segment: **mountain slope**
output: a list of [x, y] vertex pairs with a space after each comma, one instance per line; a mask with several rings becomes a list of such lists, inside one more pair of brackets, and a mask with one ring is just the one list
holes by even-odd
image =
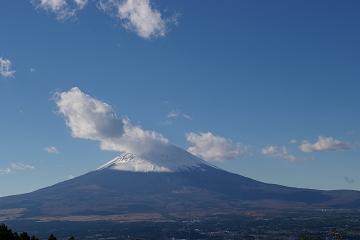
[[355, 191], [324, 191], [293, 188], [259, 182], [254, 180], [213, 167], [202, 160], [181, 149], [172, 146], [169, 149], [139, 157], [131, 154], [126, 154], [113, 160], [94, 171], [73, 179], [27, 194], [0, 198], [0, 210], [9, 209], [23, 209], [20, 218], [31, 218], [71, 216], [101, 216], [125, 214], [157, 214], [162, 216], [192, 214], [205, 215], [213, 213], [233, 213], [246, 209], [293, 208], [360, 208], [360, 193]]

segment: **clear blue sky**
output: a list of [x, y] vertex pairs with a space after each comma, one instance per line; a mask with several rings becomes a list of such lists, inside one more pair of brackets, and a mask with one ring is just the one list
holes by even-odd
[[[151, 0], [151, 6], [163, 14], [163, 18], [177, 16], [177, 22], [166, 22], [168, 31], [164, 36], [147, 39], [124, 27], [113, 17], [98, 10], [92, 1], [73, 18], [62, 20], [26, 1], [3, 0], [0, 4], [0, 57], [11, 60], [15, 77], [0, 77], [0, 196], [31, 191], [92, 170], [118, 154], [100, 150], [96, 142], [72, 138], [70, 131], [57, 111], [52, 95], [57, 91], [66, 91], [76, 86], [85, 92], [112, 105], [115, 110], [145, 128], [162, 133], [174, 144], [187, 148], [185, 134], [189, 132], [208, 132], [248, 146], [248, 151], [235, 159], [214, 163], [222, 168], [262, 181], [298, 187], [329, 189], [360, 189], [360, 156], [359, 152], [360, 132], [360, 2], [355, 0], [342, 1], [324, 0], [289, 1], [245, 0], [209, 1]], [[305, 153], [299, 147], [304, 139], [315, 145], [320, 135], [347, 145], [349, 149], [320, 149]], [[192, 119], [178, 118], [169, 122], [166, 116], [174, 110], [185, 112]], [[266, 155], [261, 152], [267, 146], [277, 146], [277, 152]], [[297, 160], [293, 161], [284, 158], [283, 146]], [[56, 147], [59, 152], [52, 155], [43, 149], [50, 146]]]

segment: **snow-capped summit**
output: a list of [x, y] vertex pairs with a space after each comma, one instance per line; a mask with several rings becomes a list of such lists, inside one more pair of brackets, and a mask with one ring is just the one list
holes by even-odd
[[171, 172], [168, 168], [151, 163], [151, 162], [136, 156], [137, 155], [129, 153], [125, 153], [120, 156], [114, 158], [114, 159], [99, 167], [98, 170], [109, 169], [124, 171], [143, 172]]
[[98, 168], [98, 170], [110, 169], [115, 170], [125, 171], [142, 172], [171, 172], [182, 171], [191, 169], [196, 168], [200, 168], [205, 165], [209, 165], [206, 162], [182, 149], [175, 146], [166, 144], [167, 145], [157, 146], [155, 150], [150, 150], [145, 153], [138, 155], [130, 153], [125, 153], [117, 157], [103, 165]]
[[[90, 219], [115, 219], [119, 221], [118, 215], [126, 221], [144, 221], [144, 217], [150, 216], [150, 220], [167, 220], [173, 221], [174, 217], [179, 218], [188, 216], [192, 219], [225, 214], [243, 214], [242, 209], [267, 212], [274, 209], [285, 210], [303, 209], [307, 211], [311, 209], [360, 209], [360, 192], [354, 191], [326, 191], [286, 187], [278, 185], [264, 183], [214, 167], [184, 150], [168, 144], [162, 144], [136, 154], [124, 154], [102, 166], [96, 171], [92, 171], [83, 175], [31, 193], [0, 198], [0, 212], [5, 219], [32, 219], [41, 221], [45, 219]], [[13, 215], [13, 209], [23, 209], [19, 214]]]

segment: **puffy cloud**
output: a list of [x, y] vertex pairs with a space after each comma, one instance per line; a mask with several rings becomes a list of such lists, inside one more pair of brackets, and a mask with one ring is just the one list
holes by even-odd
[[1, 58], [0, 59], [0, 77], [4, 77], [6, 78], [10, 77], [14, 77], [15, 71], [14, 71], [11, 69], [12, 65], [11, 61], [9, 59]]
[[109, 14], [113, 15], [120, 20], [125, 28], [135, 32], [141, 37], [147, 39], [154, 37], [165, 36], [167, 31], [167, 25], [166, 20], [163, 19], [160, 12], [152, 7], [149, 0], [99, 0], [98, 4], [98, 8], [104, 11]]
[[105, 139], [105, 141], [100, 141], [102, 150], [109, 150], [123, 152], [128, 152], [137, 154], [141, 156], [141, 155], [145, 154], [151, 150], [158, 145], [168, 144], [168, 140], [159, 133], [152, 131], [144, 130], [138, 126], [133, 126], [129, 120], [130, 119], [123, 119], [124, 129], [123, 127], [124, 133], [120, 137]]
[[292, 155], [288, 152], [287, 148], [283, 146], [284, 147], [271, 146], [267, 146], [263, 148], [262, 147], [261, 153], [266, 156], [282, 159], [284, 159], [290, 161], [295, 161], [296, 159], [296, 157]]
[[0, 175], [5, 175], [13, 173], [17, 171], [19, 171], [32, 170], [36, 168], [33, 166], [22, 163], [11, 163], [9, 167], [4, 168], [0, 168]]
[[111, 106], [82, 92], [79, 88], [75, 87], [67, 91], [58, 93], [55, 95], [55, 99], [59, 112], [64, 118], [68, 127], [70, 128], [72, 136], [78, 138], [99, 141], [101, 149], [122, 152], [128, 152], [138, 154], [140, 155], [145, 153], [156, 145], [167, 144], [168, 140], [157, 132], [144, 130], [138, 126], [134, 126], [127, 118], [118, 116], [114, 111]]
[[122, 135], [124, 126], [122, 119], [116, 115], [111, 106], [88, 95], [82, 92], [79, 88], [75, 87], [69, 91], [56, 94], [56, 103], [59, 109], [59, 112], [65, 117], [66, 123], [71, 130], [73, 137], [94, 140], [99, 140], [109, 138], [117, 137]]
[[68, 19], [69, 18], [75, 16], [77, 11], [83, 9], [86, 5], [88, 1], [89, 0], [32, 0], [33, 5], [40, 9], [50, 12], [56, 15], [56, 17], [60, 20]]
[[314, 152], [329, 151], [346, 150], [351, 148], [350, 144], [341, 141], [333, 138], [331, 137], [325, 137], [319, 136], [317, 141], [315, 143], [311, 143], [307, 141], [305, 141], [301, 144], [299, 145], [299, 149], [302, 151], [307, 153]]
[[191, 153], [209, 161], [221, 161], [234, 159], [242, 155], [247, 151], [247, 147], [240, 143], [234, 142], [230, 139], [215, 135], [210, 132], [202, 133], [197, 133], [191, 132], [186, 134], [186, 139], [191, 145], [187, 150]]
[[49, 147], [45, 147], [44, 150], [48, 153], [52, 154], [56, 154], [59, 153], [58, 149], [54, 146], [47, 146]]
[[[165, 36], [167, 32], [167, 25], [171, 20], [163, 18], [160, 12], [151, 5], [150, 0], [95, 0], [99, 9], [121, 21], [123, 27], [136, 33], [141, 37], [147, 39], [158, 37]], [[31, 0], [32, 4], [38, 9], [41, 9], [56, 15], [58, 20], [65, 20], [70, 18], [76, 16], [77, 12], [85, 8], [89, 1], [87, 0]]]

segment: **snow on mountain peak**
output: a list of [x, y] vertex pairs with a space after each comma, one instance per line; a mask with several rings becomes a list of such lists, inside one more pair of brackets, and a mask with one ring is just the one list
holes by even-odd
[[98, 170], [102, 170], [107, 169], [124, 171], [143, 172], [173, 172], [182, 171], [195, 168], [200, 168], [204, 165], [208, 165], [206, 162], [182, 149], [172, 145], [168, 145], [159, 146], [144, 153], [140, 155], [129, 153], [125, 153], [117, 157], [103, 165], [98, 168]]
[[128, 153], [124, 153], [124, 154], [117, 157], [105, 164], [98, 168], [98, 170], [109, 169], [124, 171], [143, 172], [170, 172], [170, 169], [151, 163], [151, 162], [136, 156], [135, 154]]

